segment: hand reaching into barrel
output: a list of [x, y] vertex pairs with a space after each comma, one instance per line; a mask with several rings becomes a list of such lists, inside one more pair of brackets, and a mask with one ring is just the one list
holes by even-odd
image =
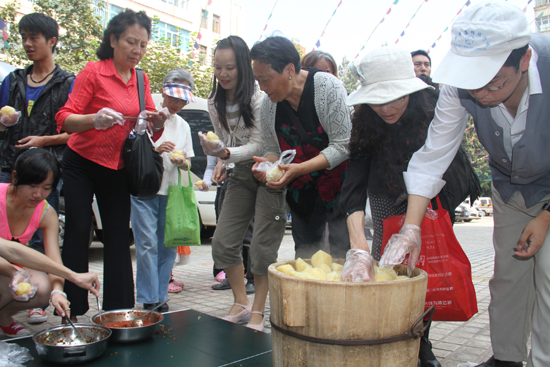
[[394, 265], [402, 263], [408, 253], [410, 253], [408, 264], [408, 275], [410, 277], [415, 268], [416, 264], [418, 260], [421, 248], [421, 234], [420, 227], [412, 224], [403, 225], [403, 226], [398, 234], [395, 234], [390, 238], [380, 261], [380, 267], [383, 267], [392, 269]]
[[375, 261], [371, 254], [367, 251], [359, 249], [350, 249], [346, 255], [346, 261], [342, 269], [341, 275], [342, 281], [353, 282], [368, 282], [375, 281], [375, 269], [374, 271]]

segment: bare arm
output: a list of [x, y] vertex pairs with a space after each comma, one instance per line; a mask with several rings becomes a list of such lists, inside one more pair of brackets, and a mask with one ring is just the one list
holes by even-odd
[[409, 224], [413, 224], [419, 226], [421, 225], [422, 221], [430, 202], [430, 199], [422, 196], [416, 195], [408, 195], [408, 205], [404, 223], [404, 225]]
[[359, 249], [364, 250], [370, 253], [370, 251], [367, 240], [365, 236], [364, 228], [365, 218], [365, 213], [362, 211], [356, 211], [348, 216], [347, 220], [347, 224], [350, 240], [350, 245], [352, 249]]
[[94, 119], [96, 114], [81, 115], [77, 114], [72, 114], [67, 117], [64, 122], [63, 126], [63, 130], [70, 133], [76, 133], [86, 131], [94, 128]]
[[19, 149], [29, 147], [36, 147], [40, 148], [46, 146], [59, 145], [66, 144], [69, 139], [69, 134], [65, 133], [49, 136], [28, 136], [18, 141], [19, 144], [14, 146]]

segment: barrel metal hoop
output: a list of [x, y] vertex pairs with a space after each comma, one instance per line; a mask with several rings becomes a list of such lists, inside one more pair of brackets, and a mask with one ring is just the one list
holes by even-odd
[[422, 320], [430, 313], [430, 321], [436, 308], [432, 305], [428, 310], [421, 315], [413, 324], [410, 330], [402, 334], [394, 336], [376, 339], [356, 339], [352, 340], [332, 339], [313, 337], [300, 334], [290, 330], [284, 329], [277, 325], [270, 319], [271, 327], [277, 331], [289, 336], [309, 342], [320, 344], [348, 346], [358, 346], [377, 345], [391, 343], [406, 340], [413, 338], [416, 339], [422, 336], [426, 326], [423, 326]]

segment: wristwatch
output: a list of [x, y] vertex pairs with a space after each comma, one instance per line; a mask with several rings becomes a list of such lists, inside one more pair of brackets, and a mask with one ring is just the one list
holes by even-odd
[[542, 207], [543, 212], [545, 210], [549, 212], [550, 212], [550, 205], [549, 203], [545, 203]]

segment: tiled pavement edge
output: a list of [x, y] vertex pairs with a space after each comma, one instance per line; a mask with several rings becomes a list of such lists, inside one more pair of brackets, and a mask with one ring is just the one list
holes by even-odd
[[[444, 367], [455, 367], [460, 363], [464, 363], [468, 361], [480, 363], [488, 359], [492, 354], [489, 335], [488, 306], [490, 296], [488, 286], [488, 282], [492, 274], [494, 253], [491, 243], [492, 239], [492, 217], [482, 219], [469, 223], [455, 223], [455, 232], [472, 264], [472, 273], [477, 295], [479, 313], [475, 315], [467, 322], [434, 322], [431, 329], [430, 338], [433, 343], [434, 352]], [[185, 283], [184, 290], [177, 294], [170, 294], [169, 310], [177, 310], [189, 308], [218, 317], [223, 317], [229, 309], [233, 301], [231, 290], [213, 291], [210, 286], [216, 283], [212, 273], [211, 245], [207, 242], [199, 247], [193, 247], [189, 265], [174, 267], [174, 275], [176, 279]], [[101, 279], [103, 274], [102, 260], [103, 250], [101, 244], [94, 243], [89, 251], [90, 263], [90, 270], [99, 274]], [[35, 325], [26, 324], [27, 314], [22, 312], [16, 315], [16, 319], [32, 331], [36, 332], [59, 323], [61, 319], [52, 315], [52, 306], [47, 311], [49, 317], [46, 323]], [[294, 259], [294, 245], [290, 231], [287, 230], [279, 254], [279, 259]], [[78, 320], [89, 322], [89, 317], [97, 312], [95, 297], [89, 296], [90, 310]], [[135, 272], [135, 250], [132, 246], [132, 252]], [[269, 299], [266, 311], [269, 312]], [[248, 297], [253, 300], [253, 294]], [[1, 334], [0, 339], [6, 339]], [[265, 331], [270, 332], [269, 326]]]

